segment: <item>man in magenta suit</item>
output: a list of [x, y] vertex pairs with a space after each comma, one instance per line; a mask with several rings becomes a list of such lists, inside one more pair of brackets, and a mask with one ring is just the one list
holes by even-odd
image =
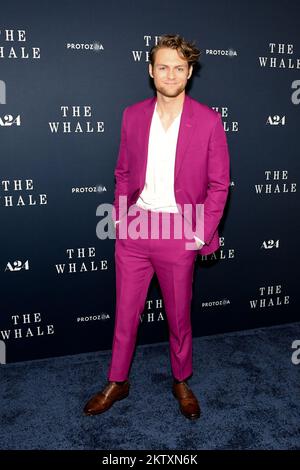
[[[192, 375], [192, 335], [190, 313], [194, 264], [197, 253], [205, 255], [215, 252], [219, 247], [218, 225], [223, 214], [230, 184], [228, 147], [220, 114], [186, 95], [185, 88], [200, 54], [198, 49], [178, 35], [165, 35], [150, 52], [149, 74], [153, 78], [157, 96], [143, 101], [126, 108], [123, 114], [120, 149], [115, 173], [116, 181], [113, 217], [116, 229], [115, 259], [116, 263], [116, 314], [111, 363], [108, 372], [108, 383], [104, 389], [89, 400], [84, 409], [85, 414], [92, 415], [102, 413], [111, 407], [114, 402], [128, 396], [130, 386], [128, 377], [134, 351], [140, 316], [144, 309], [148, 286], [155, 272], [162, 292], [170, 334], [170, 358], [173, 377], [172, 391], [184, 416], [190, 419], [197, 419], [200, 415], [200, 407], [196, 397], [187, 383], [187, 379]], [[178, 227], [182, 222], [184, 226], [184, 232], [179, 238], [176, 234]], [[141, 232], [136, 232], [137, 222], [145, 227]], [[166, 237], [166, 215], [169, 225]]]

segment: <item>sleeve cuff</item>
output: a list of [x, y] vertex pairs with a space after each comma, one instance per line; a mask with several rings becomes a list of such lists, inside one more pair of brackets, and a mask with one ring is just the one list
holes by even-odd
[[205, 244], [205, 242], [199, 238], [194, 235], [194, 238], [198, 241], [202, 243], [204, 246]]

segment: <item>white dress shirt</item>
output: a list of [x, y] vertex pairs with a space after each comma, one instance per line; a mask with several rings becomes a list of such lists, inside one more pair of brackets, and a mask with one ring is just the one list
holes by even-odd
[[[174, 173], [177, 141], [180, 123], [181, 113], [175, 118], [167, 130], [165, 130], [157, 111], [157, 105], [156, 103], [151, 123], [148, 146], [148, 154], [145, 183], [144, 187], [136, 203], [136, 205], [144, 209], [153, 211], [178, 213], [174, 192]], [[194, 235], [198, 247], [205, 243]]]
[[178, 211], [174, 194], [174, 173], [176, 149], [181, 113], [176, 117], [166, 132], [157, 111], [157, 106], [155, 105], [153, 116], [150, 129], [148, 148], [148, 154], [146, 174], [145, 185], [136, 204], [144, 209], [148, 210], [163, 212], [172, 212], [177, 213]]

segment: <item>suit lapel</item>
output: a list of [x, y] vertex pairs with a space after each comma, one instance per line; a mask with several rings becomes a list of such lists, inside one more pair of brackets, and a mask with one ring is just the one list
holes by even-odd
[[[177, 142], [174, 175], [174, 183], [179, 173], [187, 149], [196, 127], [192, 107], [191, 99], [186, 94], [185, 97], [180, 123]], [[144, 110], [144, 116], [141, 116], [139, 129], [140, 131], [141, 164], [140, 175], [140, 189], [143, 189], [145, 182], [148, 154], [148, 146], [151, 122], [157, 98], [154, 97], [146, 102]]]
[[193, 114], [192, 103], [191, 99], [185, 94], [185, 99], [182, 112], [178, 136], [176, 151], [176, 155], [174, 175], [174, 183], [179, 173], [182, 164], [189, 144], [191, 140], [196, 127]]
[[142, 160], [141, 158], [140, 180], [140, 186], [141, 190], [143, 189], [145, 182], [147, 164], [148, 156], [148, 145], [151, 123], [153, 114], [157, 98], [153, 96], [153, 98], [147, 101], [144, 111], [144, 116], [141, 116], [140, 123], [140, 142], [141, 154]]

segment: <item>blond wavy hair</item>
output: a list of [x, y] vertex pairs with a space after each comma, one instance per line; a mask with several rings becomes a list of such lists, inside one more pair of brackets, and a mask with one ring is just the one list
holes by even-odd
[[167, 34], [160, 37], [158, 43], [151, 48], [149, 57], [150, 59], [150, 64], [154, 65], [156, 53], [159, 49], [166, 48], [176, 49], [181, 57], [187, 61], [189, 67], [197, 64], [200, 56], [201, 52], [195, 45], [196, 44], [187, 41], [179, 35], [171, 35]]

